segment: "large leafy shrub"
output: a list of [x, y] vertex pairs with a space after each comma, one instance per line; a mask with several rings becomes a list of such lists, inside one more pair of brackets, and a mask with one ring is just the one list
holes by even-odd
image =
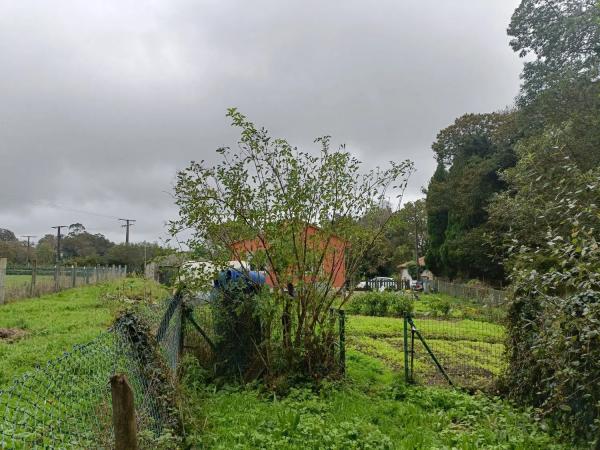
[[242, 134], [236, 148], [219, 148], [217, 163], [195, 162], [177, 174], [175, 197], [180, 219], [170, 223], [173, 235], [186, 229], [189, 249], [197, 253], [202, 250], [217, 267], [226, 266], [229, 260], [248, 261], [253, 267], [266, 269], [275, 288], [271, 297], [272, 308], [255, 310], [264, 332], [256, 346], [263, 373], [268, 377], [277, 377], [284, 372], [318, 378], [329, 375], [328, 368], [333, 367], [330, 348], [336, 329], [329, 313], [334, 304], [344, 305], [351, 293], [339, 283], [342, 273], [347, 281], [354, 278], [365, 255], [383, 233], [398, 211], [393, 211], [381, 221], [361, 220], [388, 199], [391, 190], [401, 197], [414, 166], [409, 161], [389, 163], [388, 167], [363, 170], [359, 161], [343, 148], [331, 150], [329, 136], [315, 140], [321, 151], [301, 151], [282, 139], [275, 139], [263, 128], [257, 127], [234, 108], [228, 111], [228, 116]]
[[[511, 177], [521, 193], [505, 201], [512, 209], [515, 217], [519, 218], [537, 212], [534, 218], [539, 225], [546, 224], [543, 235], [538, 229], [534, 239], [514, 235], [510, 258], [507, 262], [512, 266], [513, 294], [509, 312], [508, 331], [508, 355], [510, 362], [507, 373], [507, 386], [512, 397], [539, 407], [543, 413], [554, 416], [565, 431], [578, 438], [596, 438], [600, 429], [600, 244], [599, 240], [600, 220], [600, 168], [582, 172], [561, 150], [561, 133], [548, 134], [537, 144], [546, 144], [532, 152], [530, 148], [521, 148], [521, 159]], [[535, 210], [527, 210], [532, 196], [536, 201]], [[552, 172], [545, 169], [550, 159], [555, 162]], [[526, 199], [525, 192], [533, 194]]]

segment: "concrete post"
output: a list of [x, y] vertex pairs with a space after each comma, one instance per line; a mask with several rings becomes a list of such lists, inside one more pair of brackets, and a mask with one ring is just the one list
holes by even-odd
[[3, 304], [5, 301], [6, 271], [7, 263], [7, 258], [0, 258], [0, 304]]

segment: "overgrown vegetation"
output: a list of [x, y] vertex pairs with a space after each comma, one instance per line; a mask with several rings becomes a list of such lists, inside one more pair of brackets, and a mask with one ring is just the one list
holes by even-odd
[[[524, 240], [515, 240], [511, 260], [512, 267], [513, 299], [510, 311], [510, 364], [508, 374], [512, 395], [540, 407], [546, 413], [557, 417], [560, 423], [576, 437], [592, 439], [600, 430], [600, 306], [600, 243], [597, 236], [600, 225], [600, 206], [596, 203], [600, 197], [600, 170], [581, 171], [567, 159], [552, 172], [540, 172], [534, 157], [525, 162], [531, 174], [536, 176], [545, 187], [543, 197], [537, 196], [538, 206], [548, 218], [562, 218], [555, 221], [551, 219], [546, 231], [544, 242], [531, 246]], [[561, 153], [560, 140], [561, 136], [557, 134], [554, 150], [549, 153]], [[562, 172], [562, 182], [555, 184], [551, 181], [558, 173]]]
[[364, 293], [356, 293], [348, 303], [346, 309], [350, 314], [360, 314], [370, 316], [388, 316], [403, 317], [405, 314], [412, 313], [414, 306], [414, 301], [412, 296], [406, 294], [402, 294], [394, 292], [366, 292]]
[[473, 396], [453, 390], [406, 386], [385, 359], [370, 356], [359, 350], [353, 349], [348, 352], [348, 378], [344, 384], [322, 384], [319, 389], [309, 386], [297, 385], [281, 396], [256, 385], [217, 386], [205, 383], [202, 370], [192, 360], [186, 363], [182, 395], [187, 444], [194, 448], [338, 449], [343, 448], [374, 449], [467, 448], [558, 449], [572, 447], [561, 444], [545, 430], [546, 423], [532, 421], [530, 411], [516, 409], [503, 401], [480, 395]]
[[391, 215], [381, 221], [364, 220], [368, 212], [379, 207], [393, 188], [402, 195], [412, 168], [411, 162], [390, 163], [389, 167], [362, 172], [360, 162], [342, 147], [337, 151], [331, 151], [329, 136], [315, 140], [320, 149], [317, 155], [296, 149], [284, 140], [271, 138], [265, 129], [258, 128], [234, 108], [227, 115], [241, 132], [239, 148], [232, 152], [229, 148], [218, 149], [222, 159], [214, 166], [193, 162], [189, 168], [179, 172], [175, 192], [176, 202], [180, 209], [180, 220], [172, 223], [172, 233], [191, 228], [193, 236], [188, 242], [189, 248], [207, 250], [216, 267], [225, 267], [227, 260], [248, 261], [252, 267], [267, 270], [269, 280], [274, 287], [272, 294], [265, 296], [252, 313], [258, 317], [262, 329], [261, 342], [255, 343], [258, 363], [262, 364], [266, 377], [273, 377], [285, 372], [317, 379], [330, 375], [330, 368], [335, 367], [330, 349], [336, 332], [334, 321], [330, 320], [331, 308], [336, 302], [343, 306], [351, 293], [344, 290], [344, 282], [356, 274], [364, 256], [387, 226]]
[[138, 279], [125, 279], [116, 282], [73, 289], [42, 297], [14, 302], [0, 307], [0, 328], [22, 331], [16, 339], [0, 339], [0, 386], [11, 382], [15, 377], [32, 369], [37, 365], [57, 357], [77, 344], [82, 344], [92, 340], [101, 332], [109, 327], [119, 311], [128, 303], [133, 305], [143, 298], [153, 301], [162, 300], [167, 294], [164, 290], [153, 283]]
[[513, 398], [537, 407], [545, 414], [550, 415], [575, 439], [592, 441], [600, 431], [599, 353], [600, 345], [600, 295], [598, 243], [600, 183], [600, 81], [598, 77], [600, 57], [600, 4], [595, 0], [522, 0], [514, 14], [508, 29], [512, 48], [522, 56], [529, 55], [522, 74], [523, 82], [515, 109], [501, 113], [466, 115], [441, 132], [433, 146], [439, 165], [429, 185], [427, 199], [429, 243], [427, 263], [436, 274], [459, 278], [475, 276], [498, 283], [510, 281], [512, 294], [509, 312], [507, 386]]

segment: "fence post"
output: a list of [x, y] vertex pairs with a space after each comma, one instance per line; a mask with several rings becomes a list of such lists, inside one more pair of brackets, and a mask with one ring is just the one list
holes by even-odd
[[95, 278], [94, 283], [97, 284], [98, 282], [98, 267], [96, 264], [95, 269]]
[[405, 378], [406, 384], [410, 382], [409, 374], [408, 359], [408, 320], [406, 312], [404, 315], [403, 336], [404, 335], [403, 343], [404, 355], [404, 366]]
[[125, 375], [121, 374], [117, 374], [112, 376], [110, 381], [111, 385], [112, 406], [113, 414], [113, 422], [115, 441], [115, 450], [138, 450], [137, 433], [137, 427], [135, 417], [134, 398], [132, 389]]
[[73, 289], [76, 285], [76, 269], [74, 265], [72, 265], [71, 268], [71, 286]]
[[60, 268], [59, 264], [55, 264], [54, 269], [54, 288], [55, 292], [58, 292], [60, 287]]
[[340, 367], [342, 375], [345, 375], [346, 369], [345, 358], [346, 360], [345, 351], [345, 310], [338, 310], [339, 318], [339, 337], [340, 343], [339, 341], [340, 350], [339, 354], [340, 358]]
[[32, 262], [32, 274], [30, 288], [30, 297], [33, 297], [35, 292], [37, 273], [37, 261], [35, 258]]
[[178, 364], [183, 353], [185, 341], [185, 325], [186, 315], [183, 307], [180, 303], [179, 308], [180, 323], [179, 338], [178, 345], [177, 360], [177, 364]]
[[85, 285], [88, 285], [89, 283], [89, 272], [87, 266], [84, 266], [83, 270], [84, 272], [84, 281]]
[[5, 301], [5, 288], [6, 282], [5, 284], [6, 274], [7, 258], [0, 258], [0, 304], [3, 304]]

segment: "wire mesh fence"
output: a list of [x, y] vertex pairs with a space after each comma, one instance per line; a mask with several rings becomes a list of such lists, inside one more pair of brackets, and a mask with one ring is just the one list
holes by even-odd
[[156, 336], [158, 342], [163, 356], [170, 369], [174, 372], [176, 371], [183, 348], [185, 335], [183, 327], [184, 311], [183, 299], [180, 295], [176, 295], [168, 304], [165, 312], [159, 325]]
[[8, 268], [4, 271], [0, 270], [0, 299], [7, 301], [38, 296], [71, 288], [104, 282], [120, 278], [126, 276], [126, 266], [103, 266], [83, 267], [58, 265], [50, 267], [39, 267], [35, 264], [27, 267], [14, 267]]
[[437, 318], [413, 318], [409, 316], [407, 322], [406, 350], [409, 358], [408, 372], [410, 381], [427, 384], [448, 384], [474, 390], [493, 391], [495, 382], [505, 368], [504, 349], [505, 331], [503, 326], [497, 323], [467, 319]]
[[489, 303], [500, 305], [506, 302], [506, 292], [502, 290], [481, 286], [471, 286], [464, 284], [453, 283], [439, 279], [435, 279], [427, 282], [429, 288], [434, 292], [440, 293], [462, 298], [480, 300]]
[[[353, 314], [348, 317], [349, 343], [355, 349], [377, 357], [405, 375], [407, 381], [422, 384], [445, 386], [453, 385], [470, 390], [496, 391], [498, 380], [506, 367], [505, 346], [505, 324], [507, 308], [505, 303], [497, 303], [492, 299], [485, 301], [434, 294], [424, 295], [406, 292], [381, 294], [357, 293], [353, 303], [346, 306]], [[405, 305], [401, 298], [411, 299], [413, 311], [408, 315], [391, 308], [383, 308], [389, 303]]]
[[172, 344], [181, 341], [181, 326], [176, 324], [181, 315], [181, 304], [177, 303], [165, 326], [168, 331], [159, 342], [157, 352], [154, 332], [131, 313], [123, 315], [112, 328], [87, 344], [76, 346], [69, 352], [24, 375], [0, 391], [0, 408], [2, 420], [0, 424], [0, 448], [30, 449], [55, 448], [114, 448], [111, 394], [109, 380], [112, 375], [118, 373], [126, 375], [133, 389], [135, 402], [136, 417], [142, 448], [152, 446], [152, 440], [160, 436], [165, 430], [176, 427], [176, 420], [171, 405], [174, 372], [179, 359], [180, 347]]

